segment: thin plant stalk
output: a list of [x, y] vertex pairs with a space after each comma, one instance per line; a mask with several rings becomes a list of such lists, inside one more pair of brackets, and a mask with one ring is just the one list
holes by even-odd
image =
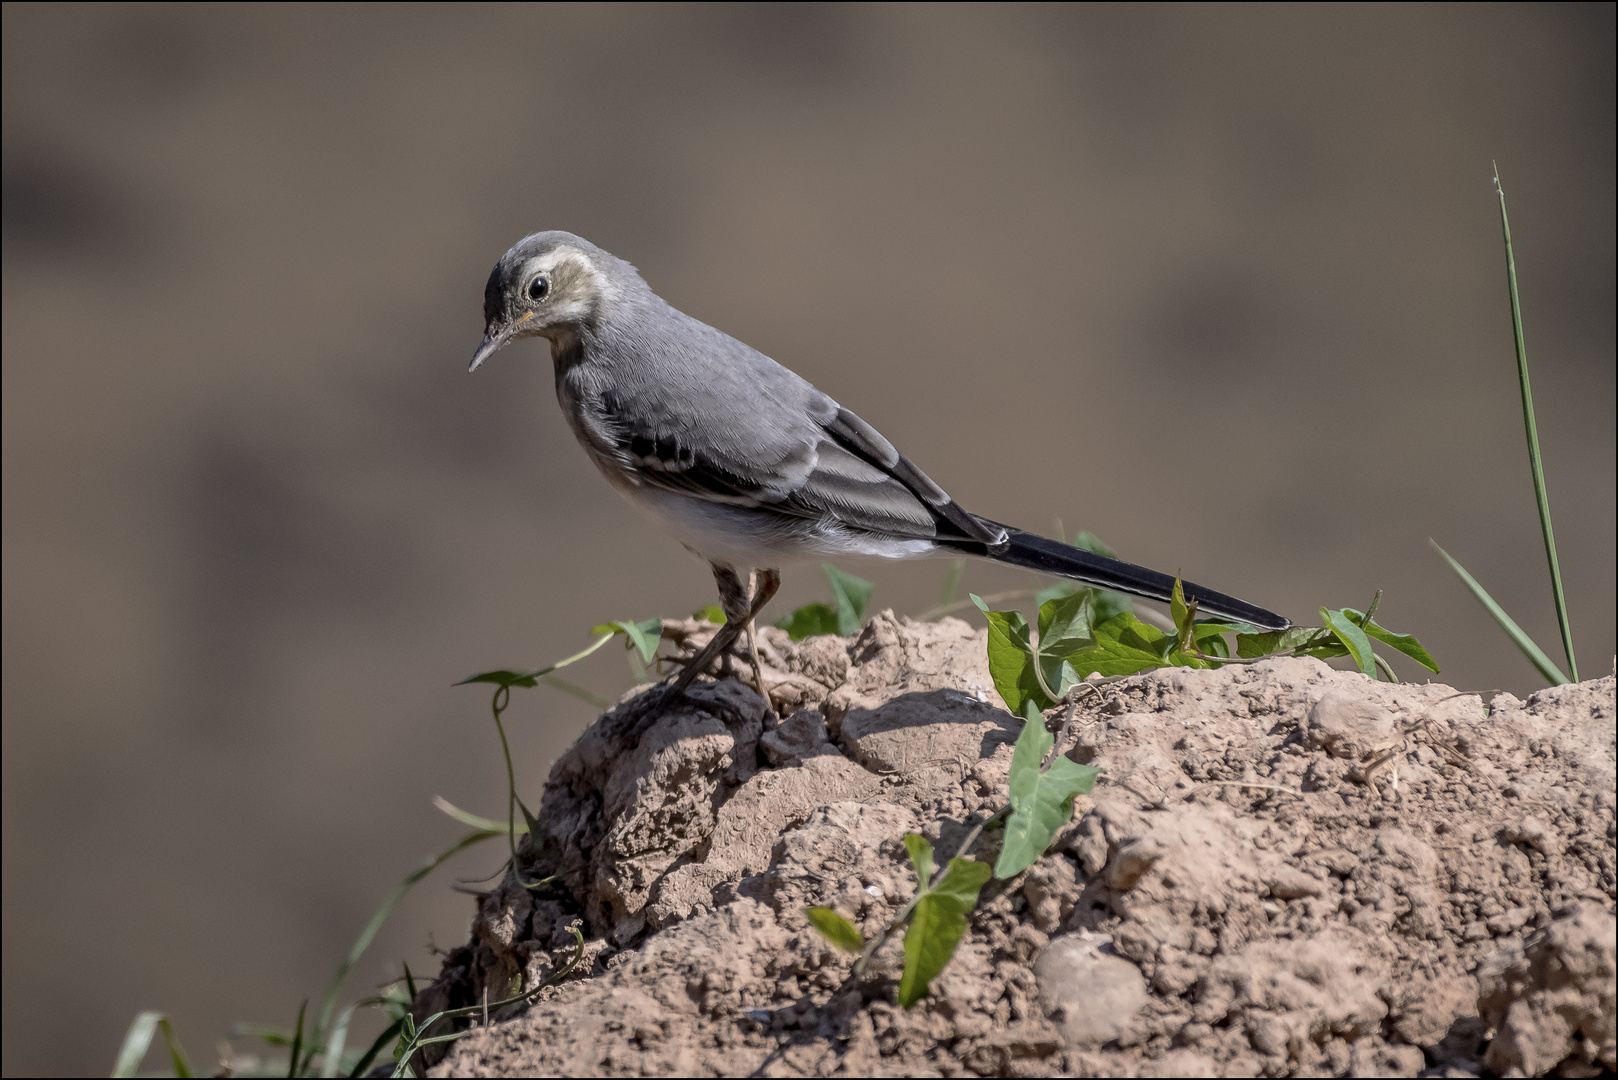
[[190, 1077], [194, 1075], [188, 1060], [175, 1035], [170, 1018], [157, 1011], [144, 1011], [137, 1015], [126, 1036], [111, 1074], [114, 1077], [133, 1077], [144, 1058], [155, 1034], [160, 1031], [166, 1043], [174, 1077]]
[[1496, 166], [1495, 184], [1499, 201], [1507, 268], [1508, 287], [1526, 439], [1537, 506], [1562, 641], [1572, 680], [1578, 682], [1578, 674], [1553, 531], [1532, 399], [1512, 242], [1502, 186]]
[[1448, 564], [1486, 610], [1524, 655], [1551, 685], [1566, 685], [1570, 680], [1467, 571], [1435, 541], [1429, 539], [1429, 543]]
[[448, 848], [428, 860], [393, 888], [362, 931], [335, 973], [323, 1001], [314, 1033], [316, 1037], [325, 1033], [335, 1008], [338, 995], [350, 970], [364, 953], [393, 909], [413, 887], [449, 858], [470, 847], [500, 834], [497, 830], [479, 829], [461, 838]]

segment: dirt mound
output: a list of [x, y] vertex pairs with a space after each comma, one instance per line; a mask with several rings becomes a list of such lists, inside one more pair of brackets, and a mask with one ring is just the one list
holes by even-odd
[[[450, 1045], [439, 1075], [1240, 1075], [1591, 1074], [1614, 1067], [1614, 678], [1491, 701], [1436, 685], [1386, 685], [1303, 658], [1207, 671], [1163, 670], [1094, 689], [1072, 715], [1073, 757], [1108, 770], [1048, 855], [1017, 879], [989, 885], [954, 958], [926, 999], [907, 1013], [893, 1003], [901, 951], [892, 941], [861, 976], [805, 922], [805, 905], [828, 904], [877, 934], [916, 888], [901, 837], [917, 830], [946, 853], [1003, 800], [1017, 721], [995, 705], [982, 634], [955, 620], [924, 625], [882, 614], [856, 639], [763, 637], [775, 696], [798, 711], [779, 724], [756, 695], [733, 680], [701, 685], [637, 741], [624, 736], [644, 700], [632, 697], [596, 722], [552, 769], [539, 815], [551, 837], [523, 871], [556, 880], [532, 893], [509, 881], [481, 899], [471, 942], [453, 951], [416, 1013], [503, 997], [518, 978], [541, 979], [573, 952], [567, 925], [579, 920], [589, 942], [587, 971]], [[991, 832], [973, 846], [978, 859], [992, 859], [1000, 840]]]

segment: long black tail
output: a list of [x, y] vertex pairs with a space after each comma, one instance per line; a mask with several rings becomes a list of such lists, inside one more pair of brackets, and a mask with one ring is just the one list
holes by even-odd
[[[1102, 556], [1033, 534], [1008, 528], [1009, 547], [1002, 551], [985, 550], [982, 545], [972, 544], [971, 549], [997, 561], [1159, 601], [1168, 601], [1171, 597], [1175, 578], [1171, 576], [1139, 566]], [[1290, 620], [1270, 611], [1190, 582], [1181, 582], [1186, 601], [1197, 600], [1198, 613], [1243, 621], [1268, 630], [1283, 630], [1291, 626]]]

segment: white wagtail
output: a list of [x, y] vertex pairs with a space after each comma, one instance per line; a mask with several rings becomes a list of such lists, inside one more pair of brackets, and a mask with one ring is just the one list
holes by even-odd
[[[866, 422], [793, 372], [739, 341], [675, 309], [652, 291], [633, 266], [569, 232], [530, 234], [497, 262], [484, 289], [485, 335], [470, 364], [472, 370], [513, 339], [538, 336], [550, 339], [558, 401], [575, 435], [607, 480], [633, 504], [666, 525], [687, 548], [710, 563], [728, 622], [682, 672], [672, 688], [677, 695], [747, 630], [754, 673], [762, 694], [752, 620], [778, 589], [780, 564], [795, 557], [857, 554], [901, 558], [964, 553], [1156, 600], [1169, 600], [1175, 578], [1005, 526], [967, 512]], [[1203, 612], [1277, 630], [1291, 625], [1283, 616], [1186, 581], [1183, 594]]]

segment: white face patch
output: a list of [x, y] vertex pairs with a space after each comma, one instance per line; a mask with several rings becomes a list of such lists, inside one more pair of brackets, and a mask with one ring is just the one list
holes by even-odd
[[561, 245], [529, 261], [526, 265], [521, 279], [527, 281], [542, 273], [548, 274], [554, 283], [555, 292], [540, 312], [544, 324], [549, 325], [580, 319], [587, 315], [599, 300], [612, 300], [618, 291], [606, 274], [602, 273], [584, 251], [568, 245]]

